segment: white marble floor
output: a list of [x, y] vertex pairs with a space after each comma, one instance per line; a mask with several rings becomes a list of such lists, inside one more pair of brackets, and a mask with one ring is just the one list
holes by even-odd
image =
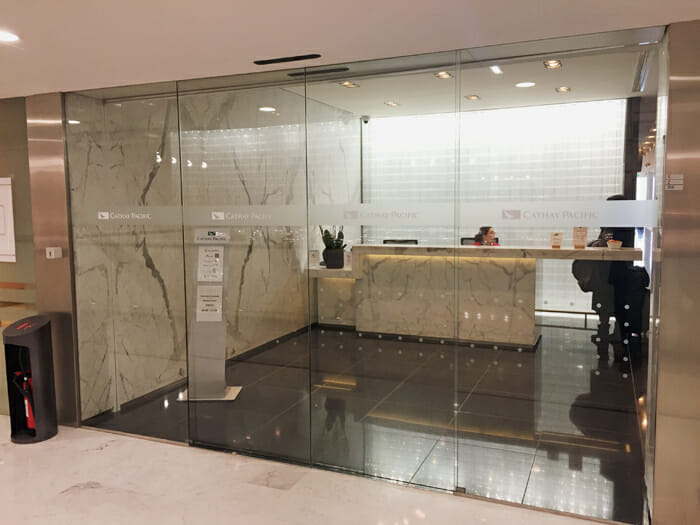
[[94, 430], [61, 427], [57, 436], [45, 442], [29, 445], [16, 445], [10, 442], [9, 417], [0, 416], [0, 505], [4, 523], [41, 524], [101, 524], [276, 524], [345, 524], [400, 525], [433, 524], [585, 525], [591, 521], [403, 486], [375, 480], [248, 457], [118, 435]]

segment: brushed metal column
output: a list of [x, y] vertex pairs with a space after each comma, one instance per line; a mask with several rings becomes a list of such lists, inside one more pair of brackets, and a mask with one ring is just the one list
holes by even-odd
[[[51, 315], [52, 321], [53, 351], [58, 417], [59, 423], [78, 425], [80, 417], [77, 347], [74, 337], [74, 296], [68, 202], [69, 197], [65, 157], [65, 144], [62, 95], [57, 93], [26, 97], [27, 132], [34, 241], [34, 254], [36, 281], [36, 307], [39, 312]], [[61, 258], [47, 260], [46, 247], [60, 247], [63, 253]]]
[[666, 190], [664, 194], [662, 251], [663, 255], [660, 288], [660, 329], [658, 354], [656, 432], [652, 520], [655, 525], [675, 525], [700, 523], [700, 349], [698, 326], [700, 319], [700, 124], [700, 21], [671, 24], [668, 35], [669, 71], [668, 122], [665, 175], [684, 175], [683, 190]]

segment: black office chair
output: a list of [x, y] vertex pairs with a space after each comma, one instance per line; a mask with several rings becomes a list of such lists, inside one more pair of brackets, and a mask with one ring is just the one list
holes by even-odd
[[401, 244], [418, 245], [418, 240], [416, 239], [384, 239], [382, 244]]
[[[463, 246], [468, 245], [472, 245], [475, 241], [476, 237], [462, 237], [460, 240], [460, 244]], [[499, 242], [499, 238], [497, 237], [496, 236], [495, 241], [496, 244], [500, 244]]]

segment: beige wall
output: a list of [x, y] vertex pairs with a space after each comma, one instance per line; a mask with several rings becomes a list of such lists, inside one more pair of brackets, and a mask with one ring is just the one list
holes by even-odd
[[[16, 246], [16, 263], [0, 262], [0, 331], [6, 326], [18, 319], [34, 313], [35, 282], [31, 207], [29, 181], [26, 124], [25, 103], [24, 98], [0, 99], [0, 177], [12, 178], [13, 205]], [[0, 362], [0, 414], [8, 414], [4, 352]], [[23, 285], [24, 289], [12, 287], [14, 285]]]

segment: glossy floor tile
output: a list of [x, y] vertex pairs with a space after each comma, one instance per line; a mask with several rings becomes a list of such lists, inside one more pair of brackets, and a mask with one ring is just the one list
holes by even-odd
[[244, 386], [235, 402], [177, 402], [178, 388], [113, 414], [102, 414], [87, 424], [309, 464], [390, 480], [627, 523], [641, 523], [644, 504], [642, 438], [636, 406], [646, 387], [645, 357], [624, 346], [597, 345], [591, 342], [592, 330], [541, 325], [542, 342], [534, 353], [418, 340], [389, 335], [361, 334], [345, 329], [317, 328], [271, 344], [227, 364], [227, 384]]

